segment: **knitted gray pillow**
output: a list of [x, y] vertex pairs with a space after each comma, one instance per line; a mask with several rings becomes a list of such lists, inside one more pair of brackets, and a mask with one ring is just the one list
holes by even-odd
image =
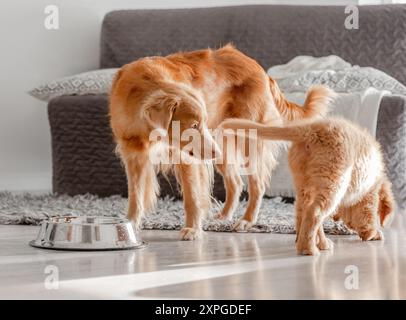
[[29, 91], [30, 95], [43, 101], [49, 101], [54, 98], [64, 95], [77, 95], [100, 94], [104, 94], [109, 92], [111, 87], [112, 81], [116, 72], [117, 72], [118, 68], [112, 68], [110, 69], [100, 69], [58, 79], [41, 85]]

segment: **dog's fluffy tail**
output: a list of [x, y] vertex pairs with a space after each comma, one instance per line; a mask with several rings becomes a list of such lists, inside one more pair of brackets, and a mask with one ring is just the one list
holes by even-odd
[[295, 103], [288, 101], [284, 96], [277, 84], [276, 81], [269, 77], [270, 85], [270, 89], [275, 101], [276, 106], [285, 121], [290, 121], [304, 119], [309, 119], [324, 116], [329, 112], [329, 105], [336, 96], [335, 92], [325, 86], [321, 85], [312, 86], [307, 93], [306, 99], [303, 106], [301, 106]]
[[395, 203], [394, 198], [391, 187], [391, 183], [386, 179], [385, 179], [381, 186], [381, 188], [379, 192], [379, 211], [380, 223], [383, 228], [391, 219], [395, 211]]
[[303, 129], [308, 126], [306, 124], [294, 126], [280, 127], [272, 127], [248, 120], [240, 119], [228, 119], [221, 123], [221, 127], [224, 129], [230, 129], [234, 130], [243, 129], [247, 130], [252, 129], [256, 131], [257, 137], [267, 140], [280, 140], [295, 141], [299, 141], [303, 140]]

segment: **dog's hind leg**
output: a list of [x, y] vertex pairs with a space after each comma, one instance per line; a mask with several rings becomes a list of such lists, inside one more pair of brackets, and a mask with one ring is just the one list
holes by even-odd
[[325, 234], [323, 224], [322, 222], [317, 233], [317, 245], [318, 249], [323, 250], [331, 250], [334, 248], [334, 244], [332, 240], [326, 237]]
[[276, 163], [272, 155], [272, 151], [274, 151], [278, 148], [273, 142], [257, 140], [255, 145], [249, 145], [253, 142], [247, 138], [245, 143], [245, 148], [240, 151], [245, 161], [244, 172], [247, 176], [248, 184], [248, 190], [249, 196], [245, 213], [234, 226], [234, 230], [239, 231], [247, 231], [256, 223], [263, 196], [265, 192], [266, 187], [270, 182], [272, 169]]
[[[330, 239], [325, 236], [325, 234], [323, 225], [322, 223], [318, 230], [317, 239], [317, 247], [321, 250], [332, 250], [334, 247], [334, 242]], [[332, 217], [334, 221], [339, 221], [344, 211], [344, 208], [340, 206], [333, 215]]]
[[239, 231], [245, 231], [251, 228], [253, 224], [255, 224], [257, 220], [260, 206], [261, 204], [262, 198], [265, 192], [265, 188], [264, 184], [262, 180], [257, 174], [252, 174], [248, 176], [248, 187], [249, 197], [246, 210], [243, 216], [238, 220], [234, 226], [234, 230]]
[[323, 220], [327, 216], [328, 208], [323, 206], [316, 200], [310, 207], [303, 211], [303, 215], [299, 233], [298, 234], [296, 245], [298, 254], [307, 255], [315, 255], [319, 253], [319, 249], [316, 242], [320, 227], [322, 227]]
[[222, 163], [224, 164], [216, 164], [217, 169], [223, 177], [226, 193], [226, 197], [224, 205], [222, 211], [216, 215], [216, 218], [224, 220], [231, 219], [238, 205], [240, 196], [244, 185], [236, 165], [232, 164]]
[[297, 189], [297, 193], [295, 201], [295, 222], [296, 238], [296, 242], [297, 242], [299, 234], [301, 227], [303, 216], [304, 208], [310, 204], [310, 198], [306, 192], [303, 188], [298, 186]]
[[[324, 230], [319, 229], [324, 227], [322, 226], [324, 219], [335, 211], [340, 203], [348, 186], [349, 182], [348, 177], [337, 183], [331, 182], [330, 178], [319, 178], [315, 180], [315, 185], [322, 186], [324, 187], [319, 189], [319, 193], [315, 196], [313, 201], [310, 206], [304, 209], [300, 229], [296, 245], [298, 254], [309, 255], [314, 255], [319, 253], [319, 249], [317, 245], [317, 236], [321, 236], [321, 240], [325, 240]], [[322, 247], [331, 245], [324, 242]], [[317, 189], [310, 186], [310, 189], [316, 190]]]

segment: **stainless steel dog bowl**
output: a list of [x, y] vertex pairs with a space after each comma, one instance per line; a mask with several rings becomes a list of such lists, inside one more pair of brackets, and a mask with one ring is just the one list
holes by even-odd
[[47, 249], [66, 250], [92, 251], [99, 250], [119, 250], [139, 248], [144, 247], [145, 243], [141, 241], [138, 234], [129, 220], [120, 218], [112, 217], [80, 216], [65, 216], [61, 217], [54, 217], [42, 223], [37, 239], [30, 242], [30, 246]]

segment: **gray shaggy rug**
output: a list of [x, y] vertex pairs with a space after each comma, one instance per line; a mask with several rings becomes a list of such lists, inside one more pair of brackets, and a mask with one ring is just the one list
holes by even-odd
[[[126, 210], [127, 199], [120, 196], [114, 196], [103, 198], [91, 195], [84, 195], [72, 196], [48, 194], [44, 195], [22, 194], [14, 194], [7, 192], [0, 192], [0, 224], [26, 224], [39, 225], [43, 220], [60, 215], [80, 215], [113, 216], [123, 217]], [[249, 232], [279, 233], [288, 234], [295, 233], [294, 226], [294, 205], [283, 202], [281, 198], [264, 198], [257, 223]], [[181, 201], [174, 201], [166, 197], [165, 199], [159, 199], [156, 211], [145, 216], [142, 225], [143, 229], [173, 230], [182, 228], [183, 222], [183, 206]], [[208, 231], [231, 232], [233, 223], [241, 216], [246, 205], [246, 201], [241, 201], [233, 221], [221, 221], [209, 218], [204, 222], [203, 229]], [[325, 232], [329, 234], [354, 234], [340, 222], [336, 224], [333, 220], [329, 220], [324, 223]], [[214, 205], [212, 213], [219, 211], [219, 205]]]

